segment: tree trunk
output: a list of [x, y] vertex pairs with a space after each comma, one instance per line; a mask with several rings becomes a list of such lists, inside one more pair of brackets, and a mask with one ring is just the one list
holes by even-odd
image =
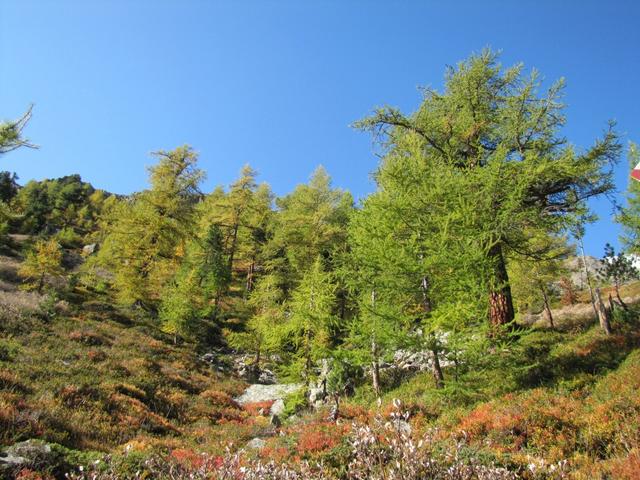
[[602, 329], [607, 335], [611, 335], [611, 330], [609, 314], [601, 298], [599, 288], [595, 288], [595, 295], [596, 309], [598, 316], [599, 323]]
[[236, 221], [233, 226], [231, 241], [231, 245], [229, 251], [228, 267], [230, 272], [233, 272], [233, 263], [235, 255], [235, 252], [237, 244], [237, 238], [239, 225]]
[[380, 398], [381, 394], [380, 379], [380, 375], [378, 355], [378, 349], [377, 344], [374, 337], [372, 337], [371, 347], [372, 359], [372, 369], [371, 373], [372, 379], [372, 385], [375, 393], [378, 398]]
[[616, 296], [617, 299], [620, 304], [624, 310], [627, 310], [628, 308], [626, 304], [623, 301], [621, 297], [619, 289], [619, 284], [617, 280], [614, 285]]
[[248, 295], [253, 289], [254, 280], [255, 264], [255, 259], [252, 259], [252, 260], [248, 268], [246, 280], [245, 290]]
[[[371, 336], [371, 345], [372, 367], [371, 376], [372, 374], [372, 384], [375, 394], [379, 399], [381, 395], [380, 379], [379, 362], [379, 357], [378, 346], [376, 341], [375, 328]], [[376, 293], [375, 290], [372, 290], [371, 295], [371, 306], [372, 310], [375, 316]]]
[[548, 296], [546, 292], [546, 289], [541, 285], [540, 287], [543, 297], [545, 312], [551, 328], [555, 329], [554, 321], [552, 313], [549, 302]]
[[257, 380], [258, 377], [259, 379], [260, 371], [261, 353], [261, 349], [262, 348], [258, 347], [256, 353], [255, 361], [253, 366], [254, 374]]
[[444, 386], [444, 378], [440, 363], [437, 348], [432, 348], [433, 359], [432, 370], [435, 382], [436, 389], [442, 389]]
[[429, 296], [429, 282], [427, 277], [423, 276], [421, 283], [421, 287], [423, 299], [422, 304], [423, 302], [423, 309], [426, 314], [431, 313], [433, 306], [431, 300]]
[[44, 286], [45, 275], [43, 272], [40, 277], [37, 290], [39, 294], [41, 294]]
[[312, 369], [311, 346], [311, 331], [308, 327], [306, 330], [305, 337], [305, 381], [307, 388], [311, 383]]
[[489, 319], [490, 323], [493, 327], [497, 327], [510, 324], [515, 318], [512, 295], [507, 271], [501, 245], [497, 243], [491, 250], [489, 254], [494, 263], [494, 284], [491, 288], [489, 295], [489, 304], [490, 308], [489, 315]]
[[[379, 399], [381, 395], [380, 376], [379, 363], [377, 358], [375, 356], [372, 362], [372, 373], [371, 371], [372, 379], [372, 384], [375, 394]], [[372, 342], [372, 349], [375, 349], [375, 342]]]
[[608, 298], [609, 308], [611, 313], [613, 313], [615, 309], [615, 303], [611, 294], [612, 293], [609, 293]]
[[582, 258], [583, 268], [585, 274], [585, 278], [589, 289], [592, 306], [596, 315], [596, 316], [600, 317], [599, 316], [598, 310], [596, 306], [596, 300], [591, 282], [589, 271], [586, 264], [586, 257], [583, 242], [581, 237], [580, 239], [580, 245]]

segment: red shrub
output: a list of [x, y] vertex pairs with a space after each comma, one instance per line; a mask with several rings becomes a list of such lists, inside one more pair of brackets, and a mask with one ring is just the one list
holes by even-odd
[[298, 436], [297, 451], [300, 455], [315, 454], [329, 450], [333, 448], [339, 444], [349, 428], [347, 425], [339, 425], [332, 423], [311, 423], [303, 426]]
[[174, 449], [170, 455], [173, 460], [183, 467], [188, 468], [200, 468], [204, 463], [206, 457], [193, 451], [193, 450], [181, 448], [179, 449]]

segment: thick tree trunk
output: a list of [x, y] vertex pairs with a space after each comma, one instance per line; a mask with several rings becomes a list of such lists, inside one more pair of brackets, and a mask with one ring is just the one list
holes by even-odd
[[611, 330], [609, 314], [601, 298], [600, 292], [599, 288], [595, 288], [595, 297], [596, 309], [598, 316], [599, 323], [602, 329], [607, 335], [611, 335]]
[[497, 244], [491, 250], [489, 254], [494, 263], [494, 284], [491, 288], [489, 295], [489, 321], [492, 326], [497, 327], [509, 324], [514, 320], [515, 316], [512, 295], [507, 271], [501, 245]]
[[434, 378], [436, 389], [440, 389], [444, 387], [444, 378], [441, 366], [437, 349], [433, 347], [432, 351], [433, 357], [432, 371]]

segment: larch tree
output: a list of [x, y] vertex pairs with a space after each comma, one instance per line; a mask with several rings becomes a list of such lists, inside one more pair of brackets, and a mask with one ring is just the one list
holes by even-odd
[[289, 267], [288, 276], [293, 286], [314, 263], [318, 255], [332, 264], [336, 252], [346, 246], [346, 228], [350, 213], [353, 208], [353, 198], [349, 193], [332, 187], [330, 178], [325, 169], [320, 166], [312, 175], [308, 184], [298, 185], [292, 193], [276, 200], [277, 212], [271, 225], [271, 238], [267, 250], [274, 258], [280, 251], [286, 258], [281, 261]]
[[165, 287], [161, 302], [159, 313], [165, 332], [178, 336], [185, 337], [196, 331], [197, 321], [203, 318], [209, 318], [215, 322], [218, 316], [219, 304], [223, 295], [227, 291], [231, 276], [223, 246], [223, 237], [220, 227], [212, 223], [201, 235], [197, 236], [188, 243], [179, 268], [172, 281], [168, 282]]
[[28, 139], [24, 137], [23, 132], [24, 128], [30, 120], [32, 116], [33, 104], [27, 110], [20, 118], [16, 120], [0, 122], [0, 155], [2, 155], [22, 147], [31, 148], [38, 148], [36, 144], [31, 143]]
[[251, 291], [248, 301], [253, 313], [244, 326], [243, 331], [239, 332], [227, 331], [226, 334], [230, 344], [234, 347], [254, 355], [253, 367], [255, 374], [259, 373], [263, 359], [272, 353], [278, 350], [282, 339], [279, 335], [282, 331], [285, 321], [285, 309], [284, 294], [280, 284], [281, 280], [274, 274], [266, 274], [257, 280], [255, 288]]
[[157, 164], [149, 168], [151, 188], [111, 206], [105, 225], [103, 245], [99, 253], [99, 260], [114, 271], [114, 283], [120, 302], [127, 304], [137, 303], [155, 309], [165, 286], [177, 271], [189, 240], [194, 237], [195, 221], [195, 206], [201, 195], [198, 187], [205, 175], [197, 166], [197, 154], [187, 145], [168, 152], [162, 151], [154, 153], [159, 160]]
[[63, 252], [61, 247], [54, 238], [47, 240], [38, 240], [31, 251], [27, 255], [25, 261], [21, 266], [19, 270], [19, 274], [32, 280], [34, 286], [40, 294], [43, 290], [47, 277], [54, 277], [61, 276], [64, 271], [62, 264]]
[[[586, 200], [609, 192], [613, 189], [612, 166], [617, 160], [620, 150], [618, 138], [611, 125], [590, 149], [579, 151], [560, 134], [565, 122], [562, 102], [563, 80], [556, 83], [540, 95], [541, 83], [537, 71], [525, 76], [522, 64], [504, 70], [498, 63], [496, 55], [488, 50], [446, 70], [444, 92], [425, 89], [422, 103], [416, 112], [408, 116], [393, 107], [379, 108], [368, 118], [356, 123], [357, 127], [377, 133], [382, 142], [387, 160], [380, 169], [394, 169], [406, 183], [399, 186], [406, 192], [413, 191], [415, 204], [424, 205], [428, 200], [433, 223], [441, 229], [445, 228], [456, 238], [474, 237], [473, 247], [481, 253], [489, 268], [486, 283], [489, 322], [496, 328], [514, 321], [514, 309], [507, 264], [511, 256], [531, 257], [539, 253], [523, 232], [534, 230], [559, 234], [568, 229], [587, 209]], [[435, 189], [440, 181], [446, 181], [448, 188], [442, 199], [434, 199], [422, 186]], [[469, 217], [449, 222], [450, 216], [469, 204], [475, 207], [467, 210]]]
[[287, 306], [288, 310], [286, 320], [281, 329], [281, 339], [292, 344], [294, 349], [292, 366], [296, 374], [300, 376], [308, 387], [315, 375], [315, 366], [316, 362], [327, 355], [330, 339], [331, 324], [335, 322], [334, 312], [336, 287], [332, 274], [326, 271], [321, 258], [317, 257], [310, 268], [304, 275], [300, 283], [293, 293], [290, 301]]

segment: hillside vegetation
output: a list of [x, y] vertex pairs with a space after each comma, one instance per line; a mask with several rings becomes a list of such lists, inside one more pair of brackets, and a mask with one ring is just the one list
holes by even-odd
[[[373, 175], [378, 189], [356, 205], [349, 192], [334, 187], [322, 166], [289, 194], [277, 198], [247, 165], [235, 182], [204, 194], [197, 153], [190, 146], [155, 152], [147, 189], [124, 196], [98, 190], [77, 175], [18, 184], [14, 173], [0, 173], [0, 445], [0, 473], [7, 478], [226, 478], [452, 479], [636, 478], [640, 463], [640, 318], [638, 274], [629, 255], [640, 253], [637, 185], [629, 186], [627, 207], [616, 218], [625, 226], [624, 253], [606, 244], [602, 261], [584, 257], [583, 235], [593, 219], [587, 201], [614, 191], [612, 168], [622, 154], [621, 141], [611, 123], [589, 149], [572, 146], [560, 133], [564, 123], [561, 81], [544, 91], [536, 73], [526, 74], [522, 65], [504, 69], [487, 50], [446, 71], [445, 91], [425, 90], [421, 104], [411, 116], [385, 106], [354, 125], [376, 137], [382, 160]], [[0, 153], [32, 145], [22, 136], [30, 111], [22, 120], [0, 124]], [[275, 381], [294, 392], [283, 399], [239, 400], [248, 387]], [[634, 145], [628, 152], [631, 163], [638, 158]]]

